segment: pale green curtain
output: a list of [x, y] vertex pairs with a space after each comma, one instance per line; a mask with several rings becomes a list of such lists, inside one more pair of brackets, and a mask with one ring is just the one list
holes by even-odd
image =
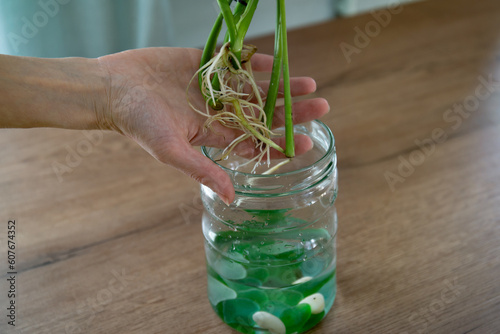
[[[145, 47], [158, 46], [202, 47], [206, 39], [209, 31], [219, 11], [216, 0], [0, 0], [0, 53], [5, 54], [44, 57], [66, 57], [70, 56], [95, 57], [128, 49]], [[294, 28], [330, 19], [335, 15], [335, 0], [287, 0], [287, 12], [289, 27]], [[248, 36], [255, 36], [272, 33], [275, 26], [275, 0], [261, 0]]]
[[170, 1], [154, 0], [0, 0], [0, 53], [15, 55], [46, 57], [64, 57], [71, 56], [94, 57], [127, 49], [151, 46], [167, 46], [171, 45], [169, 30]]

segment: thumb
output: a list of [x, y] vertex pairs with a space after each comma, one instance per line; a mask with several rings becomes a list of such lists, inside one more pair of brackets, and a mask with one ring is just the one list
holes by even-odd
[[189, 176], [198, 182], [208, 187], [218, 194], [222, 201], [228, 205], [234, 201], [235, 195], [234, 188], [229, 176], [215, 163], [193, 147], [187, 142], [182, 141], [177, 143], [177, 145], [172, 145], [166, 162]]

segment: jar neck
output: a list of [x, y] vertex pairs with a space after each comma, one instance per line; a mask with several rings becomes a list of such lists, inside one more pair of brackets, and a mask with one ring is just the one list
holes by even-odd
[[225, 167], [215, 160], [221, 153], [220, 149], [203, 147], [202, 152], [209, 158], [221, 166], [230, 177], [234, 185], [237, 197], [241, 196], [248, 197], [281, 197], [303, 192], [315, 187], [325, 179], [336, 173], [336, 155], [334, 138], [330, 129], [323, 123], [319, 121], [314, 121], [295, 126], [295, 134], [307, 135], [312, 140], [315, 153], [294, 158], [299, 160], [297, 169], [282, 173], [270, 174], [268, 175], [247, 173]]

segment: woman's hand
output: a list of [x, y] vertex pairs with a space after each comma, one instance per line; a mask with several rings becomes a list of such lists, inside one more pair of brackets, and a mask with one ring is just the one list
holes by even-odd
[[[196, 49], [176, 48], [148, 48], [127, 51], [99, 58], [100, 67], [109, 75], [106, 91], [101, 102], [96, 104], [96, 116], [99, 128], [115, 130], [134, 140], [159, 161], [174, 167], [215, 191], [225, 203], [234, 201], [234, 189], [228, 175], [219, 167], [193, 147], [202, 145], [223, 148], [241, 134], [235, 130], [226, 128], [217, 123], [212, 131], [203, 128], [206, 118], [192, 110], [187, 103], [186, 88], [199, 66], [202, 51]], [[323, 99], [310, 99], [293, 104], [294, 123], [306, 122], [320, 117], [329, 111], [328, 103]], [[297, 96], [309, 94], [315, 91], [316, 85], [312, 78], [293, 78], [292, 83], [292, 95]], [[252, 67], [254, 71], [271, 72], [273, 57], [257, 54], [252, 59]], [[198, 109], [204, 110], [205, 102], [198, 88], [196, 79], [189, 89], [190, 102]], [[310, 141], [303, 138], [297, 142], [297, 152], [306, 151], [311, 147]], [[275, 113], [275, 126], [283, 126], [284, 116], [283, 109], [278, 107]], [[266, 83], [259, 83], [266, 90]]]

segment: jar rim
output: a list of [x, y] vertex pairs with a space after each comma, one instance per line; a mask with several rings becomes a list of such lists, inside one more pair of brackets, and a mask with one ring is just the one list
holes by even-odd
[[204, 156], [205, 156], [215, 163], [227, 173], [236, 174], [236, 173], [244, 176], [248, 176], [254, 178], [275, 178], [283, 176], [288, 176], [302, 173], [310, 169], [314, 166], [322, 163], [326, 159], [330, 156], [335, 149], [335, 139], [331, 130], [326, 124], [319, 120], [315, 120], [308, 123], [316, 123], [322, 127], [325, 131], [329, 138], [329, 145], [324, 154], [318, 159], [312, 163], [308, 165], [295, 170], [290, 171], [282, 173], [258, 174], [243, 172], [226, 167], [220, 164], [211, 157], [208, 151], [209, 149], [213, 149], [212, 147], [202, 146], [201, 150]]

